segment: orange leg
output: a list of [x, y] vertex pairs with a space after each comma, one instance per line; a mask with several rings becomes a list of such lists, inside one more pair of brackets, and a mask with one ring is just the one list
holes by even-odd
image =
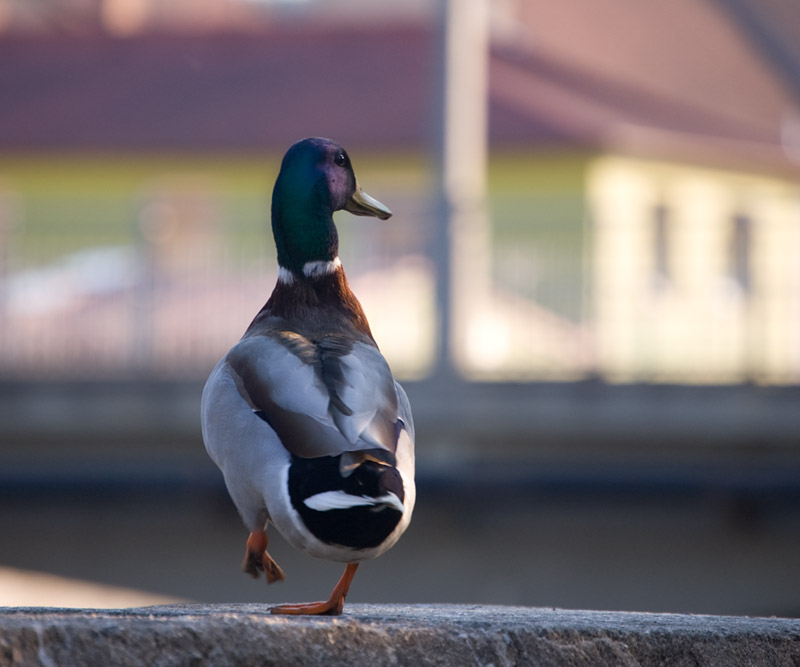
[[333, 590], [328, 600], [324, 602], [279, 605], [270, 609], [271, 614], [304, 615], [341, 615], [343, 608], [344, 602], [354, 576], [358, 567], [358, 563], [348, 563], [343, 574]]
[[247, 540], [246, 552], [242, 567], [243, 571], [255, 578], [259, 578], [259, 572], [263, 570], [268, 584], [285, 579], [285, 576], [282, 570], [267, 552], [267, 548], [268, 542], [265, 530], [257, 530], [251, 532]]

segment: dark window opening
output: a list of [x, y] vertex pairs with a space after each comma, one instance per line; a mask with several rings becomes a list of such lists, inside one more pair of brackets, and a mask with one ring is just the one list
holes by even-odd
[[654, 284], [656, 288], [662, 288], [669, 284], [672, 278], [670, 268], [671, 261], [669, 247], [669, 210], [667, 206], [663, 204], [658, 204], [653, 211], [653, 226]]
[[730, 276], [743, 291], [750, 291], [752, 284], [751, 255], [752, 235], [752, 220], [748, 215], [738, 214], [733, 217], [729, 253]]

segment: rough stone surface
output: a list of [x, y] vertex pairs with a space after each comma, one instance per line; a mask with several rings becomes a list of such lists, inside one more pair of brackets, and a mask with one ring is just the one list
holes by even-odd
[[271, 617], [266, 606], [249, 604], [224, 605], [175, 605], [118, 610], [86, 610], [23, 608], [0, 608], [0, 665], [116, 665], [151, 665], [155, 667], [198, 665], [326, 665], [414, 665], [503, 666], [510, 665], [554, 666], [671, 666], [800, 665], [800, 620], [789, 619], [578, 611], [550, 609], [453, 605], [378, 605], [348, 604], [342, 617]]

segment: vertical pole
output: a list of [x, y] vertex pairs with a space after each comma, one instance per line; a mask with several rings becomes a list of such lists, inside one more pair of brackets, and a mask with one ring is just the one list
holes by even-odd
[[11, 354], [7, 347], [10, 339], [8, 320], [8, 303], [9, 291], [8, 278], [10, 273], [11, 249], [11, 218], [4, 193], [0, 189], [0, 370], [4, 367]]
[[8, 322], [10, 289], [9, 280], [16, 257], [13, 253], [16, 249], [15, 238], [19, 231], [19, 227], [21, 222], [20, 207], [16, 194], [0, 189], [0, 370], [4, 367], [11, 368], [14, 360], [13, 349], [16, 343], [15, 336], [12, 332]]
[[438, 318], [435, 374], [442, 378], [454, 378], [463, 355], [471, 307], [488, 307], [491, 275], [490, 252], [490, 230], [486, 205], [488, 106], [487, 98], [489, 31], [489, 0], [439, 0], [440, 38], [438, 93], [436, 116], [436, 230], [434, 242], [434, 260], [436, 264], [436, 295]]

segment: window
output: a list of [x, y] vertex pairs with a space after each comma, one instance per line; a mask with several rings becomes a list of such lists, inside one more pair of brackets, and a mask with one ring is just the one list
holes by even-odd
[[749, 292], [752, 284], [751, 266], [752, 220], [748, 215], [738, 214], [732, 218], [731, 227], [729, 253], [729, 275], [735, 283], [742, 291]]
[[666, 287], [671, 280], [670, 266], [671, 262], [669, 247], [669, 208], [663, 204], [658, 204], [653, 211], [653, 244], [652, 249], [654, 261], [653, 278], [654, 288], [659, 289]]

